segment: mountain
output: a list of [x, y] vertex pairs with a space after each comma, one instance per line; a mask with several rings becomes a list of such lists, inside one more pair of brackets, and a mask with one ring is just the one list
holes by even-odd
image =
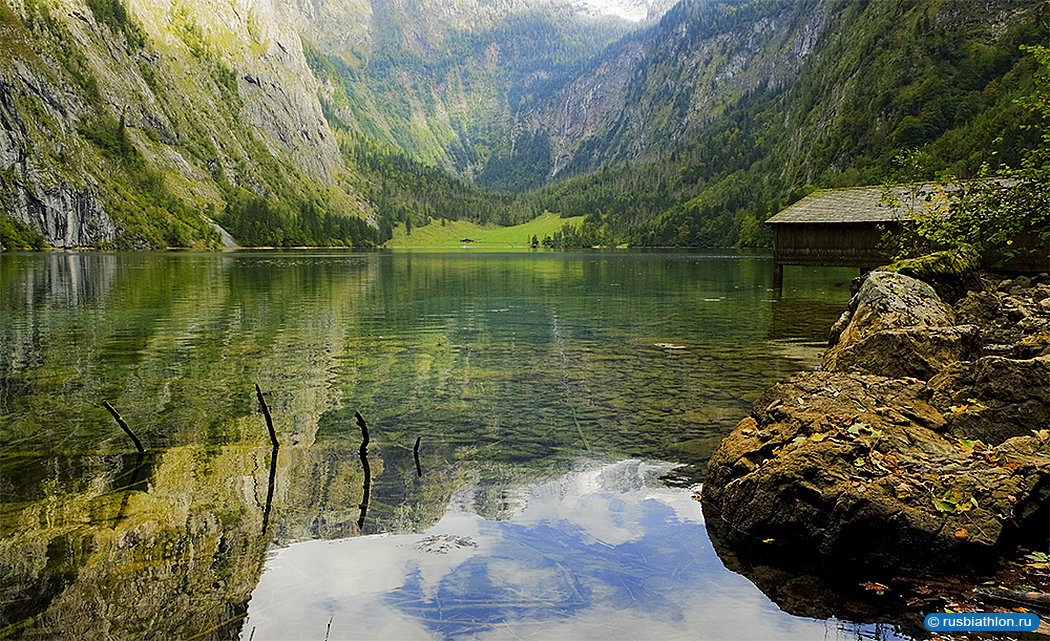
[[934, 178], [933, 170], [944, 169], [961, 178], [975, 175], [983, 166], [1018, 166], [1023, 151], [1041, 144], [1032, 126], [1037, 120], [1015, 102], [1032, 93], [1036, 61], [1019, 47], [1047, 42], [1046, 2], [1016, 0], [876, 2], [813, 0], [805, 2], [767, 1], [733, 5], [684, 0], [650, 29], [624, 39], [591, 65], [595, 72], [583, 74], [527, 109], [536, 132], [551, 132], [553, 155], [551, 178], [578, 177], [549, 183], [538, 192], [541, 205], [566, 216], [589, 215], [613, 237], [639, 245], [721, 246], [764, 242], [760, 221], [815, 188], [875, 184], [897, 173], [900, 153], [916, 149], [926, 164], [922, 178]]
[[3, 182], [2, 208], [8, 219], [41, 232], [47, 244], [58, 247], [150, 247], [218, 244], [219, 238], [208, 217], [229, 216], [238, 203], [280, 202], [283, 211], [308, 202], [324, 203], [329, 210], [368, 218], [371, 207], [353, 192], [338, 188], [346, 168], [317, 98], [317, 82], [308, 69], [299, 37], [286, 10], [268, 3], [222, 5], [192, 1], [159, 4], [136, 0], [91, 0], [87, 3], [16, 0], [0, 5], [0, 28], [4, 45], [0, 60], [0, 178]]
[[1031, 93], [1035, 63], [1018, 46], [1046, 43], [1045, 0], [684, 0], [672, 6], [665, 0], [251, 0], [219, 5], [206, 0], [178, 0], [164, 6], [140, 0], [4, 0], [0, 5], [0, 212], [0, 244], [135, 248], [220, 245], [221, 229], [245, 245], [366, 245], [384, 243], [394, 225], [419, 226], [444, 218], [512, 224], [548, 211], [589, 218], [586, 229], [568, 230], [562, 241], [704, 246], [764, 243], [761, 220], [814, 188], [876, 183], [896, 172], [901, 151], [924, 159], [927, 177], [937, 168], [972, 176], [984, 165], [1014, 165], [1039, 139], [1029, 127], [1036, 122], [1015, 100]]
[[[320, 42], [315, 70], [328, 91], [322, 100], [346, 127], [418, 161], [444, 168], [477, 185], [507, 193], [523, 193], [526, 211], [592, 216], [608, 238], [640, 244], [726, 245], [768, 242], [758, 222], [813, 188], [878, 183], [898, 169], [893, 159], [906, 149], [924, 148], [931, 167], [949, 169], [961, 177], [974, 175], [984, 162], [1015, 164], [1037, 138], [1020, 133], [1027, 116], [1013, 102], [1031, 88], [1032, 60], [1017, 47], [1046, 41], [1046, 26], [1040, 23], [1041, 0], [916, 0], [891, 3], [835, 0], [684, 0], [638, 30], [618, 31], [607, 23], [587, 25], [578, 12], [549, 5], [542, 15], [528, 13], [539, 5], [496, 3], [504, 13], [481, 13], [469, 2], [453, 17], [434, 18], [420, 0], [398, 0], [395, 19], [376, 28], [369, 49], [358, 49], [352, 65], [337, 44]], [[465, 15], [477, 18], [469, 33], [463, 31]]]

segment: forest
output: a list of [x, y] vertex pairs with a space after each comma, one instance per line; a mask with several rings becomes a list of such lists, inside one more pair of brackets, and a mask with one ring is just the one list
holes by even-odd
[[[643, 141], [637, 138], [638, 111], [624, 110], [620, 120], [576, 146], [575, 161], [551, 181], [552, 141], [545, 129], [518, 129], [508, 151], [450, 146], [467, 163], [489, 157], [472, 181], [415, 159], [402, 149], [378, 144], [332, 117], [331, 125], [341, 129], [343, 155], [364, 175], [362, 186], [385, 222], [420, 226], [444, 218], [511, 225], [549, 211], [568, 217], [587, 216], [587, 229], [569, 229], [551, 242], [562, 246], [608, 244], [705, 247], [763, 246], [771, 242], [762, 220], [816, 189], [881, 183], [901, 170], [895, 160], [905, 151], [923, 158], [923, 170], [910, 179], [932, 179], [938, 171], [962, 179], [1019, 165], [1025, 151], [1039, 145], [1036, 115], [1018, 102], [1032, 92], [1037, 63], [1022, 47], [1046, 41], [1049, 32], [1046, 15], [1029, 2], [1023, 16], [994, 29], [980, 18], [950, 12], [945, 2], [832, 3], [822, 37], [792, 83], [760, 83], [728, 102], [719, 114], [669, 145], [658, 142], [673, 136], [697, 90], [684, 79], [680, 59], [704, 41], [787, 10], [799, 21], [818, 4], [772, 0], [746, 3], [681, 2], [654, 27], [624, 37], [644, 42], [646, 62], [627, 90], [628, 102], [671, 107], [672, 117], [656, 123]], [[514, 60], [546, 60], [563, 75], [565, 66], [534, 24], [521, 22], [498, 33], [514, 41]], [[522, 115], [557, 92], [559, 74], [528, 75], [520, 64], [506, 69], [521, 76], [511, 83], [514, 108]], [[437, 65], [447, 73], [453, 59], [467, 60], [477, 45], [454, 39], [455, 47]], [[313, 59], [319, 76], [339, 61], [316, 53]], [[622, 40], [603, 55], [613, 56], [624, 47]], [[379, 66], [391, 64], [384, 52]], [[601, 55], [587, 64], [601, 64]]]

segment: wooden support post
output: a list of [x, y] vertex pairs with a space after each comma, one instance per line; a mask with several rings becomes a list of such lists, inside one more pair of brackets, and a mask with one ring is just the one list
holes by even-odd
[[783, 290], [783, 275], [784, 265], [774, 261], [773, 274], [773, 291], [779, 295]]

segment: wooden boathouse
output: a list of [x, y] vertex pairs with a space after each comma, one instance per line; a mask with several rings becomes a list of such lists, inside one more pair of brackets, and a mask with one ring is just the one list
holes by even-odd
[[[940, 185], [927, 183], [894, 186], [892, 192], [893, 207], [885, 201], [885, 187], [871, 186], [817, 191], [791, 205], [766, 221], [773, 231], [774, 287], [781, 290], [784, 265], [857, 267], [861, 270], [869, 270], [889, 263], [891, 258], [880, 251], [884, 234], [899, 232], [903, 223], [912, 219], [914, 213], [925, 209], [946, 212], [951, 194], [961, 188], [961, 184]], [[1023, 233], [1016, 239], [1015, 248], [1024, 248], [1004, 263], [1001, 255], [993, 254], [982, 257], [983, 264], [1001, 271], [1039, 273], [1050, 268], [1048, 249], [1039, 239], [1035, 229]], [[998, 180], [1000, 187], [1007, 187], [1012, 183]]]
[[[870, 269], [889, 263], [888, 257], [878, 249], [885, 232], [899, 230], [902, 221], [911, 218], [907, 206], [892, 207], [883, 201], [883, 189], [880, 185], [842, 189], [822, 190], [812, 193], [765, 221], [773, 229], [774, 287], [779, 289], [782, 284], [784, 265], [837, 266]], [[894, 196], [902, 200], [903, 190]]]

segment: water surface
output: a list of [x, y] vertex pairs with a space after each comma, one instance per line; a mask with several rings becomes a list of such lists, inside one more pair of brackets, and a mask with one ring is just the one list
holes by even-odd
[[[15, 638], [446, 638], [539, 636], [546, 638], [851, 638], [893, 635], [892, 628], [785, 614], [746, 579], [725, 569], [711, 546], [694, 496], [709, 455], [766, 386], [817, 363], [826, 330], [848, 302], [849, 270], [789, 269], [782, 297], [771, 291], [771, 259], [734, 253], [618, 252], [563, 254], [284, 252], [121, 254], [0, 254], [0, 636]], [[148, 449], [140, 455], [101, 403], [110, 402]], [[254, 385], [259, 384], [282, 447], [273, 452]], [[363, 457], [357, 413], [365, 420], [371, 440]]]

